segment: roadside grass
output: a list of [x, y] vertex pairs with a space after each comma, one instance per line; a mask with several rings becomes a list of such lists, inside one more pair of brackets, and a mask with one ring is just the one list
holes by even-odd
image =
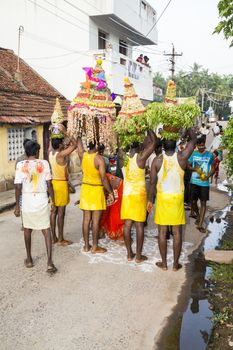
[[[212, 333], [206, 350], [227, 350], [233, 347], [233, 262], [230, 264], [224, 264], [210, 263], [212, 270], [210, 278], [213, 288], [209, 293], [209, 300], [213, 313], [212, 322], [213, 320], [213, 328]], [[218, 249], [225, 250], [233, 250], [233, 224], [230, 220], [230, 224], [227, 230], [220, 243]]]

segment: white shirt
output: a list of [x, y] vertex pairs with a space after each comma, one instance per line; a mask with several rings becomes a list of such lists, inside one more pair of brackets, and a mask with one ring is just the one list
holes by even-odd
[[206, 128], [206, 126], [200, 128], [200, 133], [203, 135], [208, 135], [209, 133], [209, 129]]
[[219, 134], [220, 133], [220, 129], [218, 125], [215, 125], [213, 129], [214, 133], [215, 134]]
[[18, 163], [16, 169], [15, 179], [14, 184], [22, 184], [22, 211], [29, 212], [34, 212], [38, 211], [42, 209], [48, 205], [47, 185], [47, 181], [52, 179], [49, 163], [45, 160], [36, 159], [34, 160], [25, 160]]

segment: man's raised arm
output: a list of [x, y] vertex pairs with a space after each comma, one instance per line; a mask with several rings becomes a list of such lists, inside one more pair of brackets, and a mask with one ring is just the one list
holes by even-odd
[[187, 131], [187, 136], [189, 136], [189, 140], [185, 148], [181, 153], [182, 158], [187, 160], [191, 155], [195, 147], [197, 138], [195, 133], [194, 132], [192, 128], [189, 128]]

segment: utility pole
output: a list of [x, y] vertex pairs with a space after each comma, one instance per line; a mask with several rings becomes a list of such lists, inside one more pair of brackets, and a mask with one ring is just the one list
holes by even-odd
[[164, 56], [170, 56], [172, 57], [168, 60], [171, 62], [171, 68], [169, 69], [172, 73], [171, 75], [172, 79], [174, 79], [175, 71], [175, 57], [177, 56], [181, 56], [184, 54], [182, 53], [176, 53], [175, 51], [174, 44], [172, 44], [172, 53], [164, 53]]
[[19, 82], [17, 83], [22, 83], [22, 75], [20, 71], [20, 46], [21, 34], [23, 33], [24, 29], [24, 28], [21, 24], [18, 29], [18, 47], [17, 64], [17, 68], [15, 73], [14, 76], [15, 81]]
[[17, 72], [20, 72], [20, 46], [21, 34], [23, 33], [24, 29], [24, 28], [21, 24], [18, 29], [18, 51], [17, 66]]

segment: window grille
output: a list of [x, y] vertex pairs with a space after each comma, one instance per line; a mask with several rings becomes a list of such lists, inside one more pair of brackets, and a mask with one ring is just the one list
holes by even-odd
[[24, 129], [20, 128], [9, 128], [8, 131], [8, 159], [9, 161], [13, 161], [15, 160], [24, 153], [23, 143], [24, 139]]

